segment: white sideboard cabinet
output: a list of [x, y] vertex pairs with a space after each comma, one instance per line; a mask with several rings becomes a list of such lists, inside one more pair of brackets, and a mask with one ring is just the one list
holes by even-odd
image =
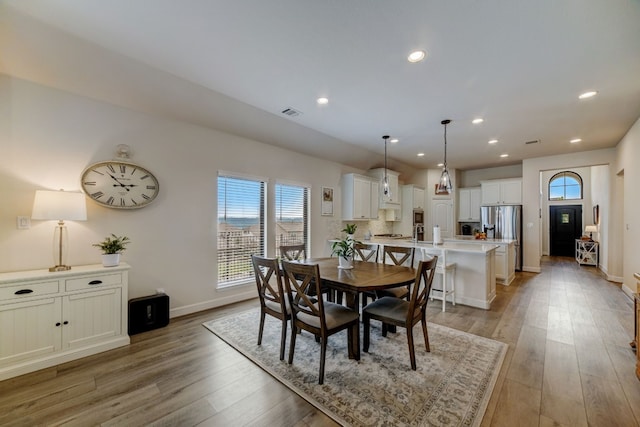
[[41, 270], [0, 273], [0, 380], [6, 379], [129, 344], [130, 340], [127, 334], [128, 318], [127, 302], [128, 296], [128, 265], [121, 262], [119, 266], [106, 268], [101, 265], [78, 266], [64, 272], [52, 272]]

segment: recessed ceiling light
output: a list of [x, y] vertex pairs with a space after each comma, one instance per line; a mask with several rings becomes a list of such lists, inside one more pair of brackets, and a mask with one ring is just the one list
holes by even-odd
[[439, 163], [438, 162], [437, 167], [442, 167], [445, 165], [443, 163]]
[[598, 92], [596, 91], [587, 91], [589, 92], [585, 92], [579, 95], [579, 99], [585, 99], [590, 98], [596, 95], [597, 95]]
[[496, 139], [492, 139], [488, 141], [488, 144], [495, 144], [499, 141]]
[[390, 143], [394, 143], [394, 144], [399, 142], [399, 139], [397, 138], [392, 138], [391, 140], [390, 138]]
[[509, 155], [505, 153], [506, 154], [501, 154], [500, 156], [501, 158], [505, 158], [509, 156]]
[[481, 118], [475, 118], [477, 119], [473, 119], [472, 122], [474, 124], [479, 124], [483, 122], [485, 120]]
[[422, 157], [425, 156], [425, 153], [421, 152], [417, 154], [418, 157]]
[[570, 143], [578, 143], [582, 141], [582, 139], [580, 138], [576, 138], [571, 140], [570, 139]]
[[321, 105], [325, 105], [328, 104], [329, 101], [328, 98], [324, 97], [321, 97], [317, 99], [317, 104]]
[[424, 60], [426, 56], [426, 52], [422, 50], [417, 50], [412, 52], [408, 55], [408, 56], [407, 60], [412, 63], [420, 62], [420, 61]]

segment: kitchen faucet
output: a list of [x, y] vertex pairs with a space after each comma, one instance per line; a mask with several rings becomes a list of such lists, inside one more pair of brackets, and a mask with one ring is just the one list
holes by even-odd
[[415, 226], [414, 224], [413, 239], [416, 244], [418, 241], [418, 237], [419, 233], [424, 233], [424, 226], [421, 224], [416, 224]]

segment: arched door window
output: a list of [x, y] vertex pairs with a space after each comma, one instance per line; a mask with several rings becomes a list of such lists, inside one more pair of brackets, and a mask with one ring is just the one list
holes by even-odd
[[575, 200], [583, 198], [582, 191], [583, 187], [582, 182], [582, 178], [577, 173], [569, 171], [564, 171], [556, 174], [549, 180], [549, 200]]

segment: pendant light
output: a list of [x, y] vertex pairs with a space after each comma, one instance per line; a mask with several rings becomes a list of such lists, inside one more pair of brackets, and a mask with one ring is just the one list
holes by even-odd
[[450, 175], [447, 166], [447, 125], [452, 121], [448, 119], [442, 121], [441, 124], [444, 125], [444, 161], [442, 173], [437, 187], [437, 193], [443, 193], [445, 192], [451, 194], [453, 189]]
[[384, 135], [382, 137], [384, 141], [384, 166], [383, 191], [383, 195], [388, 198], [391, 198], [391, 193], [389, 185], [388, 177], [387, 172], [387, 144], [389, 137], [389, 135]]

